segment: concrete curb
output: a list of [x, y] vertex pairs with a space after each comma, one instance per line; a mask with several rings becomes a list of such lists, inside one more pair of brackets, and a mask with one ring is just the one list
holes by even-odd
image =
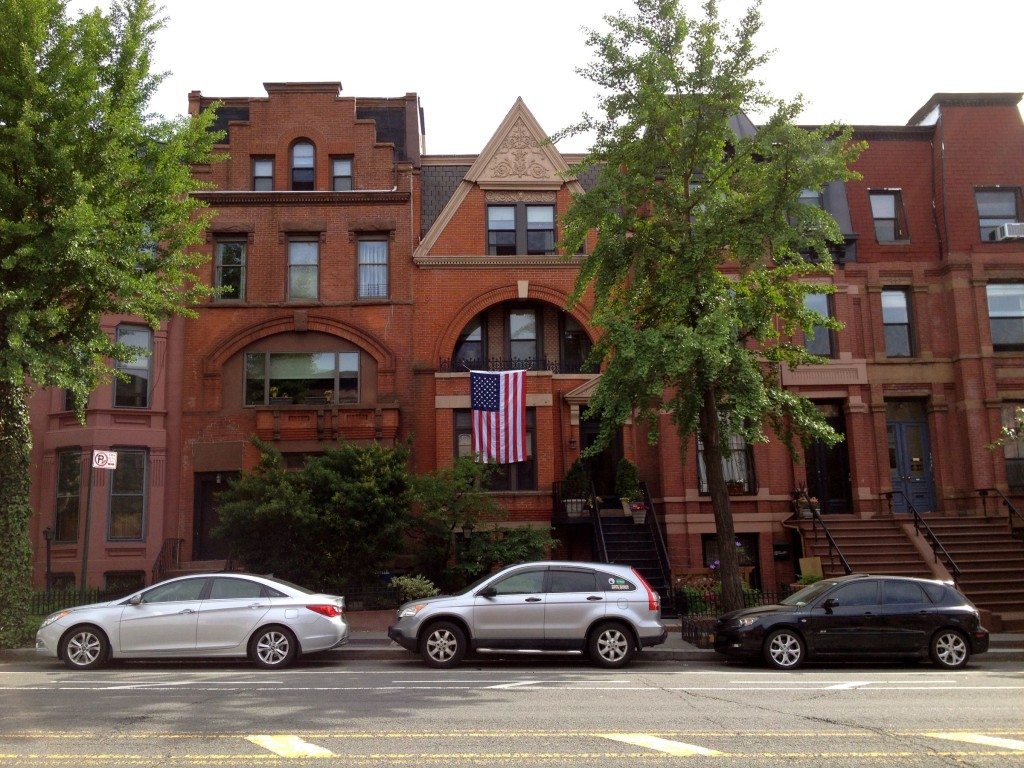
[[[317, 653], [307, 657], [315, 661], [350, 661], [354, 662], [375, 661], [413, 661], [419, 659], [416, 655], [389, 641], [374, 641], [353, 643], [336, 650]], [[719, 665], [725, 662], [725, 658], [712, 649], [686, 648], [647, 648], [638, 656], [638, 660], [652, 662], [699, 662]], [[980, 662], [1024, 662], [1024, 647], [1013, 647], [996, 647], [974, 658]], [[37, 655], [34, 649], [0, 650], [0, 663], [57, 663], [54, 659]], [[516, 656], [521, 659], [530, 657]]]

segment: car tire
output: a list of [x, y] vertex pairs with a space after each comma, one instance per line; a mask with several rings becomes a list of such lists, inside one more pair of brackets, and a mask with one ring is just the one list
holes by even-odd
[[621, 623], [613, 622], [607, 622], [597, 626], [591, 633], [588, 640], [588, 651], [591, 661], [598, 666], [606, 668], [620, 668], [625, 666], [631, 661], [635, 654], [635, 643], [631, 631]]
[[465, 657], [467, 649], [467, 640], [464, 632], [457, 624], [442, 621], [430, 624], [423, 633], [420, 645], [420, 654], [428, 666], [435, 668], [449, 668], [457, 666]]
[[780, 628], [769, 633], [765, 639], [763, 647], [763, 656], [768, 665], [776, 669], [785, 670], [791, 670], [796, 669], [802, 665], [806, 656], [806, 646], [804, 640], [795, 630]]
[[100, 667], [107, 661], [110, 651], [109, 641], [103, 631], [92, 625], [81, 625], [73, 628], [64, 635], [59, 646], [59, 656], [67, 667], [78, 670], [88, 670]]
[[930, 657], [934, 664], [945, 669], [956, 669], [963, 668], [968, 662], [970, 655], [970, 649], [967, 639], [963, 633], [954, 629], [942, 629], [933, 636], [930, 646]]
[[261, 628], [254, 633], [249, 644], [249, 656], [252, 662], [257, 666], [264, 669], [279, 669], [289, 666], [299, 653], [298, 643], [293, 633], [285, 627], [274, 625]]

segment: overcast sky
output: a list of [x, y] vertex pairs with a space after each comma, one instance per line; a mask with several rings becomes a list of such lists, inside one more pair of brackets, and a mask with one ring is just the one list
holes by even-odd
[[[163, 0], [168, 24], [158, 37], [157, 68], [172, 72], [155, 97], [153, 110], [169, 115], [186, 112], [188, 91], [199, 90], [206, 96], [263, 96], [263, 81], [340, 81], [348, 96], [397, 96], [418, 92], [425, 112], [427, 152], [434, 154], [479, 153], [517, 97], [521, 95], [544, 129], [553, 134], [593, 107], [595, 88], [574, 72], [592, 56], [583, 43], [582, 26], [602, 27], [602, 14], [633, 6], [626, 0], [392, 0], [385, 2], [366, 0]], [[837, 120], [857, 125], [903, 125], [934, 92], [1024, 92], [1024, 74], [1020, 54], [1024, 32], [1024, 0], [763, 0], [760, 48], [775, 51], [762, 76], [775, 96], [790, 97], [802, 92], [808, 104], [801, 123], [814, 124]], [[744, 0], [721, 0], [722, 16], [737, 18], [749, 3]], [[580, 139], [560, 143], [562, 151], [585, 151]], [[96, 0], [74, 0], [77, 6], [96, 5]], [[700, 3], [691, 1], [686, 6], [698, 13]]]

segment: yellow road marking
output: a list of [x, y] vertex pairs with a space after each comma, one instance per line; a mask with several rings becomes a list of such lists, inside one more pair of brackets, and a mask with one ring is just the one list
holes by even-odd
[[709, 756], [718, 756], [724, 753], [695, 745], [665, 739], [645, 734], [599, 734], [604, 738], [636, 746], [643, 747], [676, 756], [692, 756], [696, 755]]
[[305, 741], [297, 736], [291, 735], [249, 735], [247, 740], [280, 756], [292, 758], [303, 757], [330, 757], [334, 756], [332, 752], [324, 748]]
[[935, 738], [954, 741], [978, 744], [988, 746], [1002, 748], [1015, 751], [1024, 751], [1024, 741], [1020, 740], [1001, 738], [988, 735], [972, 733], [927, 733], [923, 735]]

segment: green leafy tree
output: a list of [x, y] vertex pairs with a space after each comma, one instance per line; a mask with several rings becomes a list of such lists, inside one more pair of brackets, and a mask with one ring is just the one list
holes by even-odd
[[550, 550], [559, 543], [551, 537], [549, 528], [537, 528], [524, 526], [508, 528], [492, 525], [482, 530], [477, 530], [458, 547], [455, 560], [450, 572], [457, 581], [457, 586], [463, 586], [501, 567], [517, 563], [545, 559]]
[[403, 536], [410, 522], [413, 491], [408, 467], [409, 453], [407, 446], [389, 447], [374, 443], [364, 447], [346, 443], [308, 459], [300, 471], [286, 471], [280, 454], [266, 444], [255, 441], [263, 452], [256, 469], [244, 473], [221, 495], [220, 521], [215, 534], [231, 543], [232, 554], [251, 570], [268, 573], [318, 589], [340, 590], [377, 575], [403, 549]]
[[449, 569], [456, 547], [456, 537], [479, 526], [483, 520], [499, 520], [504, 514], [504, 510], [486, 489], [495, 465], [475, 462], [471, 458], [459, 457], [450, 467], [442, 468], [433, 473], [418, 476], [415, 480], [417, 504], [415, 518], [410, 529], [410, 537], [415, 546], [414, 561], [417, 569], [443, 588], [450, 590], [460, 585], [453, 581]]
[[[564, 253], [578, 253], [589, 232], [597, 230], [598, 242], [583, 260], [573, 300], [593, 288], [593, 322], [602, 331], [591, 360], [604, 361], [603, 375], [589, 410], [602, 421], [598, 450], [630, 416], [652, 425], [667, 411], [683, 446], [696, 433], [702, 442], [722, 561], [723, 601], [726, 609], [742, 607], [742, 594], [734, 547], [734, 529], [721, 462], [731, 436], [762, 443], [770, 430], [792, 447], [793, 435], [834, 443], [840, 437], [826, 425], [811, 402], [780, 387], [780, 367], [824, 362], [790, 340], [798, 328], [810, 333], [816, 325], [839, 330], [840, 324], [804, 307], [805, 294], [830, 292], [830, 245], [843, 240], [837, 224], [823, 209], [798, 203], [802, 189], [820, 190], [827, 182], [854, 177], [848, 168], [860, 151], [849, 130], [834, 124], [811, 130], [793, 125], [802, 108], [801, 100], [783, 101], [768, 95], [754, 73], [766, 58], [755, 52], [754, 38], [761, 24], [756, 4], [731, 28], [720, 20], [716, 2], [706, 1], [700, 16], [688, 17], [678, 0], [637, 0], [636, 13], [606, 17], [609, 32], [589, 31], [587, 41], [596, 56], [580, 73], [602, 88], [600, 117], [587, 116], [565, 133], [594, 132], [594, 147], [573, 173], [598, 168], [598, 183], [574, 201], [564, 221]], [[770, 115], [757, 130], [742, 130], [744, 110]]]
[[210, 133], [211, 114], [171, 122], [146, 113], [148, 103], [162, 76], [150, 72], [154, 35], [161, 25], [150, 0], [119, 0], [105, 13], [98, 10], [70, 18], [64, 0], [0, 0], [0, 542], [0, 645], [16, 642], [26, 635], [30, 585], [29, 492], [31, 438], [27, 406], [30, 384], [70, 388], [81, 408], [89, 392], [108, 375], [110, 360], [130, 361], [139, 350], [114, 343], [99, 326], [103, 314], [134, 314], [153, 326], [193, 304], [205, 289], [188, 281], [203, 256], [188, 252], [204, 228], [199, 202], [187, 194], [195, 189], [189, 165], [210, 162], [215, 135]]

